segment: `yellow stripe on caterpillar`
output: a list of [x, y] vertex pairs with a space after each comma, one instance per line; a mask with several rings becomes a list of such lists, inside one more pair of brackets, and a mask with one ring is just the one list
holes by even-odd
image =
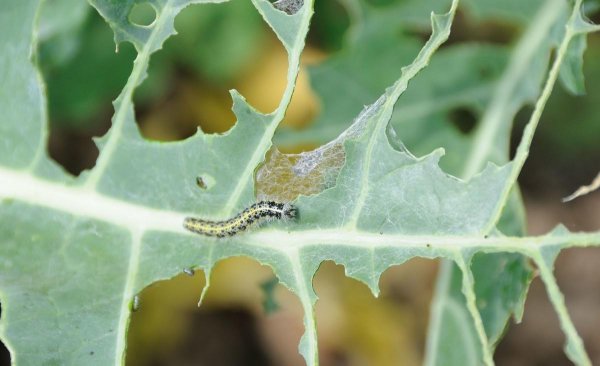
[[185, 218], [183, 224], [184, 228], [192, 232], [202, 235], [219, 237], [219, 238], [236, 235], [244, 231], [249, 227], [258, 225], [262, 222], [277, 219], [293, 219], [297, 217], [297, 209], [292, 205], [288, 203], [282, 203], [271, 201], [260, 201], [247, 208], [233, 218], [222, 221], [212, 221], [191, 217]]

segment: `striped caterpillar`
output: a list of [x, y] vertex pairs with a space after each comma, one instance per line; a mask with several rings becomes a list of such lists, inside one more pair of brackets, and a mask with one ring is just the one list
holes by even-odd
[[297, 208], [288, 203], [280, 203], [272, 201], [260, 201], [250, 206], [234, 217], [230, 219], [222, 221], [212, 221], [191, 217], [185, 218], [183, 224], [184, 228], [190, 231], [201, 235], [214, 236], [221, 238], [236, 235], [244, 231], [251, 226], [258, 225], [264, 221], [270, 221], [276, 219], [293, 219], [297, 217]]

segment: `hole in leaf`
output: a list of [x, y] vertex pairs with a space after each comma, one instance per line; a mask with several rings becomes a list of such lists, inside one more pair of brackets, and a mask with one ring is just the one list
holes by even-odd
[[596, 192], [564, 204], [561, 200], [565, 195], [560, 192], [554, 191], [543, 191], [540, 193], [533, 191], [531, 189], [523, 190], [527, 216], [528, 232], [532, 235], [543, 235], [555, 228], [558, 224], [562, 224], [572, 231], [576, 231], [590, 232], [600, 230], [600, 220], [598, 220], [598, 213], [600, 205], [600, 196]]
[[413, 365], [422, 364], [427, 317], [435, 273], [435, 262], [422, 259], [414, 259], [400, 266], [394, 266], [386, 270], [380, 281], [381, 295], [376, 299], [366, 285], [354, 279], [345, 276], [345, 268], [330, 261], [323, 262], [314, 278], [314, 286], [319, 299], [316, 306], [317, 321], [319, 336], [320, 359], [322, 364], [334, 364], [339, 360], [344, 360], [345, 364], [384, 365]]
[[128, 18], [130, 22], [136, 25], [143, 26], [150, 26], [155, 21], [156, 17], [156, 11], [152, 5], [148, 2], [143, 3], [138, 3], [133, 6], [129, 14]]
[[324, 55], [318, 50], [309, 46], [303, 52], [300, 62], [300, 68], [291, 100], [280, 126], [290, 127], [294, 129], [300, 129], [306, 126], [315, 119], [320, 112], [320, 107], [318, 99], [311, 85], [308, 69], [323, 59]]
[[[404, 317], [408, 329], [402, 330], [408, 332], [407, 341], [417, 349], [412, 351], [420, 356], [424, 356], [425, 343], [427, 335], [427, 325], [429, 317], [429, 311], [436, 279], [439, 261], [420, 258], [414, 258], [402, 264], [392, 266], [383, 272], [379, 284], [381, 292], [380, 298], [391, 305], [394, 309]], [[418, 364], [423, 364], [422, 359]]]
[[510, 21], [503, 21], [492, 17], [484, 19], [474, 17], [468, 12], [458, 11], [455, 19], [453, 23], [453, 30], [448, 41], [443, 44], [442, 48], [458, 43], [473, 42], [481, 42], [497, 44], [509, 44], [516, 39], [520, 31], [520, 27]]
[[273, 365], [268, 356], [257, 334], [259, 332], [257, 320], [249, 310], [241, 308], [225, 308], [209, 310], [202, 312], [194, 312], [186, 314], [186, 330], [181, 341], [175, 346], [172, 356], [168, 357], [170, 364], [179, 365], [189, 364], [194, 365], [233, 365], [266, 366]]
[[[0, 341], [0, 366], [9, 366], [11, 365], [10, 358], [10, 354], [8, 350], [2, 341]], [[2, 319], [2, 307], [0, 302], [0, 319]]]
[[[600, 7], [596, 6], [588, 6], [586, 8], [584, 4], [584, 9], [586, 9], [586, 15], [589, 20], [592, 24], [599, 24], [600, 22]], [[591, 4], [592, 3], [588, 3], [586, 4]], [[591, 9], [591, 11], [587, 11]]]
[[199, 4], [185, 8], [176, 16], [175, 24], [178, 34], [168, 39], [161, 50], [152, 56], [147, 78], [135, 94], [136, 115], [142, 134], [151, 140], [171, 141], [184, 139], [194, 134], [199, 126], [206, 133], [224, 133], [232, 127], [236, 119], [232, 109], [232, 100], [228, 90], [237, 89], [252, 106], [265, 113], [272, 112], [279, 103], [286, 84], [287, 56], [284, 48], [250, 2], [244, 1], [234, 1], [221, 4]]
[[[139, 310], [131, 315], [131, 323], [128, 338], [127, 365], [165, 365], [202, 364], [220, 366], [255, 365], [302, 365], [302, 358], [297, 352], [297, 346], [303, 331], [301, 306], [296, 296], [279, 284], [274, 283], [271, 269], [247, 258], [232, 258], [220, 262], [214, 267], [211, 277], [211, 286], [201, 307], [196, 306], [204, 284], [204, 272], [196, 269], [193, 274], [188, 270], [170, 280], [160, 281], [149, 286], [142, 291]], [[264, 312], [267, 299], [272, 304], [277, 302], [278, 308], [272, 313]]]
[[309, 46], [316, 47], [322, 50], [329, 51], [339, 50], [343, 47], [347, 31], [350, 25], [350, 19], [346, 9], [339, 1], [317, 1], [314, 5], [314, 14], [311, 20], [311, 26], [309, 30], [308, 39]]
[[[114, 52], [113, 33], [97, 12], [92, 11], [78, 31], [45, 39], [39, 44], [38, 55], [39, 64], [46, 84], [50, 125], [48, 148], [49, 155], [71, 173], [75, 175], [94, 166], [98, 151], [91, 137], [102, 135], [108, 130], [114, 110], [112, 100], [116, 98], [128, 78], [135, 53], [133, 47], [127, 43], [121, 45], [119, 54]], [[56, 57], [64, 51], [65, 42], [73, 46], [68, 57]]]
[[[495, 357], [498, 364], [515, 365], [572, 365], [565, 355], [563, 349], [565, 337], [560, 327], [557, 315], [550, 301], [544, 283], [538, 276], [532, 283], [528, 293], [522, 324], [512, 324], [508, 329], [503, 341], [499, 344]], [[600, 251], [596, 248], [577, 248], [563, 251], [556, 260], [554, 273], [561, 291], [564, 295], [569, 314], [579, 334], [583, 340], [586, 349], [592, 360], [597, 360], [600, 355], [598, 347], [598, 328], [600, 324], [600, 317], [597, 310], [600, 305], [600, 297], [597, 290], [600, 285], [600, 272], [598, 265], [600, 258]]]
[[51, 158], [58, 162], [70, 173], [74, 175], [78, 175], [85, 170], [93, 167], [98, 156], [98, 149], [92, 140], [92, 136], [104, 134], [108, 128], [107, 127], [95, 133], [85, 129], [79, 130], [74, 130], [67, 128], [54, 127], [51, 131], [48, 143], [48, 152]]
[[4, 343], [0, 341], [0, 366], [9, 366], [11, 365], [11, 361], [10, 354]]
[[423, 44], [428, 40], [431, 34], [429, 30], [427, 30], [416, 28], [412, 28], [406, 27], [408, 28], [399, 29], [397, 35], [398, 33], [398, 37], [413, 39], [417, 40]]
[[536, 278], [532, 283], [528, 292], [522, 323], [516, 325], [511, 321], [507, 332], [499, 344], [494, 356], [496, 362], [500, 365], [514, 365], [518, 364], [529, 365], [543, 365], [547, 364], [558, 365], [571, 365], [562, 349], [564, 342], [564, 336], [560, 329], [557, 317], [552, 306], [548, 300], [544, 285], [540, 279]]
[[[554, 88], [540, 121], [524, 168], [519, 180], [525, 193], [537, 199], [554, 200], [558, 201], [570, 194], [578, 187], [591, 181], [598, 173], [598, 161], [600, 161], [600, 145], [597, 140], [600, 135], [600, 125], [598, 121], [600, 90], [600, 69], [594, 61], [600, 57], [599, 49], [591, 47], [584, 57], [583, 71], [586, 81], [586, 97], [571, 95], [558, 85]], [[511, 141], [513, 151], [518, 146], [523, 128], [531, 115], [532, 108], [525, 108], [517, 115]]]
[[466, 108], [459, 108], [452, 109], [449, 113], [449, 118], [452, 124], [460, 131], [465, 134], [469, 134], [473, 130], [476, 125], [477, 121], [477, 116], [470, 109]]
[[[393, 302], [399, 305], [413, 304], [410, 306], [420, 311], [424, 309], [424, 313], [428, 313], [428, 306], [420, 306], [430, 303], [433, 287], [436, 281], [438, 261], [420, 258], [414, 258], [402, 264], [392, 266], [383, 272], [380, 281], [381, 296], [388, 298]], [[428, 314], [421, 315], [428, 316]]]

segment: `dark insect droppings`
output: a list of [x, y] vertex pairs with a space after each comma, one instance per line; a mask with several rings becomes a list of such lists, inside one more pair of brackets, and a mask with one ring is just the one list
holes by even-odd
[[196, 183], [198, 187], [205, 190], [206, 188], [207, 190], [207, 186], [206, 184], [202, 178], [203, 177], [198, 176], [197, 178], [196, 176]]

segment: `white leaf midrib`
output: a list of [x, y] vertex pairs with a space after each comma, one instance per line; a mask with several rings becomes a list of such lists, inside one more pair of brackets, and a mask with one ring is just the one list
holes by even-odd
[[[422, 247], [434, 249], [455, 250], [474, 248], [491, 252], [517, 252], [528, 255], [544, 246], [559, 245], [566, 247], [583, 246], [600, 244], [600, 232], [582, 233], [572, 233], [567, 236], [509, 237], [483, 237], [478, 234], [448, 235], [425, 234], [421, 235], [396, 233], [385, 234], [373, 233], [341, 228], [329, 228], [291, 231], [273, 228], [247, 233], [237, 239], [249, 246], [266, 247], [284, 252], [288, 249], [293, 249], [315, 245], [336, 245], [372, 249], [395, 246], [399, 248]], [[16, 171], [0, 167], [0, 200], [17, 200], [28, 204], [52, 209], [79, 217], [86, 217], [103, 221], [130, 230], [132, 233], [150, 231], [172, 232], [190, 236], [194, 235], [183, 228], [183, 220], [192, 213], [178, 211], [157, 209], [107, 196], [94, 190], [79, 186], [67, 186], [61, 183], [50, 182], [22, 171]]]
[[139, 204], [131, 203], [104, 195], [93, 189], [82, 186], [67, 186], [61, 183], [50, 182], [34, 176], [27, 172], [15, 171], [0, 167], [0, 199], [17, 200], [33, 205], [50, 208], [77, 216], [92, 218], [126, 228], [133, 232], [142, 229], [150, 229], [162, 231], [173, 231], [178, 226], [183, 233], [182, 224], [185, 214], [180, 212], [150, 208]]

